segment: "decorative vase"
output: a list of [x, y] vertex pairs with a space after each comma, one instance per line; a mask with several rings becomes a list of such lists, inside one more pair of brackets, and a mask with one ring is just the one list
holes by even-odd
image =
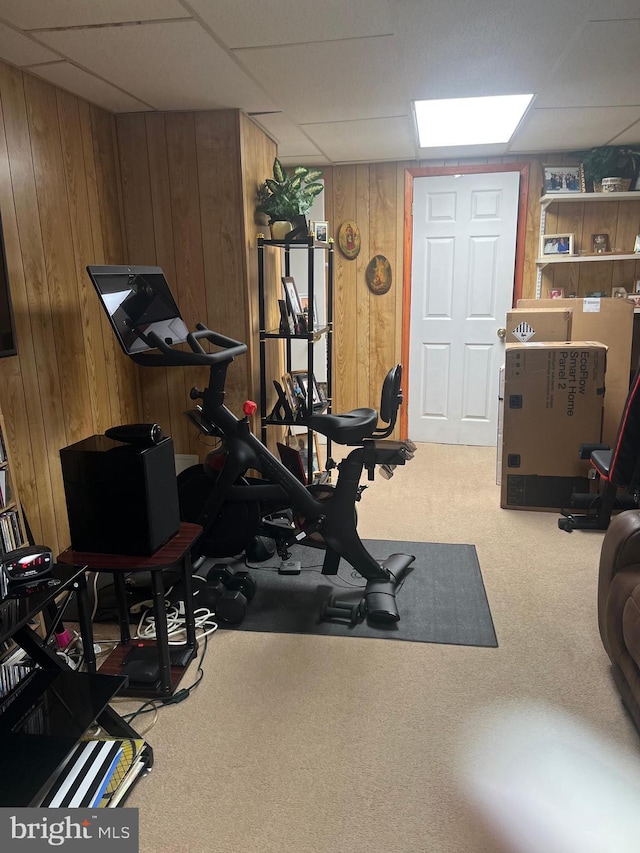
[[293, 227], [290, 221], [277, 220], [270, 223], [271, 235], [273, 240], [283, 240], [287, 234], [291, 231]]
[[596, 191], [600, 191], [604, 193], [619, 192], [624, 192], [629, 190], [631, 183], [631, 179], [618, 177], [604, 177], [601, 182], [599, 190], [598, 187], [597, 182], [594, 182], [594, 188]]

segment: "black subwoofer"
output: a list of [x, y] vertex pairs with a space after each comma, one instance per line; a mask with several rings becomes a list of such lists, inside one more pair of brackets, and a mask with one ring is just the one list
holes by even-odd
[[150, 556], [179, 531], [180, 523], [173, 443], [169, 437], [149, 446], [124, 444], [101, 435], [96, 435], [60, 450], [72, 549], [78, 551]]

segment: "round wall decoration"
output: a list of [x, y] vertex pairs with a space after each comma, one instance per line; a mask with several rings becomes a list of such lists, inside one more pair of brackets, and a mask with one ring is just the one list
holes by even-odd
[[356, 223], [351, 220], [345, 220], [340, 227], [338, 235], [338, 245], [343, 255], [348, 259], [352, 259], [356, 258], [360, 251], [361, 245], [361, 238], [359, 229]]
[[391, 286], [392, 280], [392, 275], [390, 263], [386, 257], [382, 255], [376, 255], [370, 261], [366, 269], [365, 275], [367, 284], [372, 293], [379, 295], [387, 293]]

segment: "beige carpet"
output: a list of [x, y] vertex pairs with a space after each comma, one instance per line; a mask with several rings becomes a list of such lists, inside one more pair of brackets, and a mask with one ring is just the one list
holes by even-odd
[[[462, 731], [473, 712], [510, 699], [547, 704], [565, 711], [628, 750], [639, 752], [640, 740], [624, 712], [609, 675], [608, 660], [599, 641], [596, 614], [597, 568], [603, 533], [559, 532], [555, 513], [501, 511], [495, 477], [495, 448], [419, 445], [415, 459], [388, 482], [379, 478], [367, 489], [358, 508], [361, 535], [366, 538], [468, 543], [476, 546], [499, 643], [498, 649], [222, 630], [211, 637], [204, 664], [205, 678], [187, 702], [163, 709], [147, 737], [155, 752], [155, 769], [138, 783], [127, 804], [140, 809], [141, 853], [369, 853], [378, 849], [392, 853], [492, 853], [501, 849], [464, 802], [452, 769], [459, 755]], [[191, 684], [195, 663], [184, 680]], [[118, 703], [119, 711], [137, 706]]]

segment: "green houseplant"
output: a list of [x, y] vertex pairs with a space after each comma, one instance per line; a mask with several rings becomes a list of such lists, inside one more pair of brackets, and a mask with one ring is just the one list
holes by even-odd
[[[267, 178], [258, 190], [257, 197], [256, 212], [264, 214], [269, 217], [269, 223], [272, 227], [272, 236], [277, 239], [292, 230], [297, 217], [306, 215], [312, 205], [314, 198], [324, 190], [324, 184], [318, 181], [322, 174], [322, 170], [297, 166], [291, 173], [286, 171], [279, 160], [275, 158], [273, 168], [273, 178]], [[273, 223], [288, 223], [288, 227], [284, 224], [278, 233]]]
[[640, 168], [640, 152], [638, 148], [623, 146], [601, 146], [579, 153], [584, 170], [586, 185], [593, 184], [593, 189], [599, 192], [603, 178], [623, 178], [629, 186], [637, 176]]

